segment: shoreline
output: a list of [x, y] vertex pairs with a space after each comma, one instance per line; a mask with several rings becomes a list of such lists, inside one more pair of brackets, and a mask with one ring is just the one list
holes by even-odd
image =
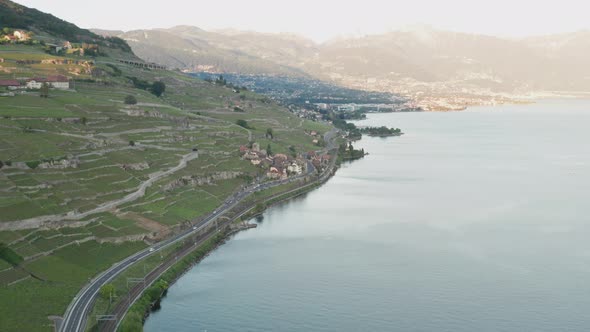
[[[240, 189], [227, 198], [219, 208], [206, 216], [195, 219], [189, 226], [183, 227], [170, 237], [117, 262], [94, 278], [80, 290], [66, 309], [64, 316], [56, 325], [56, 330], [78, 329], [82, 326], [95, 329], [100, 321], [100, 330], [116, 330], [125, 314], [135, 301], [142, 301], [141, 294], [153, 296], [159, 290], [147, 289], [151, 287], [167, 288], [167, 280], [158, 279], [179, 260], [179, 252], [181, 260], [196, 251], [200, 255], [204, 255], [202, 244], [254, 208], [257, 203], [281, 200], [311, 189], [328, 180], [335, 171], [336, 158], [329, 158], [329, 163], [321, 168], [314, 168], [309, 161], [305, 172], [292, 178], [266, 182], [257, 184], [253, 183]], [[338, 153], [333, 141], [338, 130], [334, 127], [323, 136], [329, 146], [320, 153], [334, 156]], [[112, 298], [99, 297], [99, 291], [105, 286], [113, 283], [120, 286], [114, 290], [120, 295], [116, 303], [112, 304]], [[144, 270], [141, 278], [132, 278], [132, 288], [129, 287], [129, 278], [125, 289], [125, 273], [141, 265], [136, 263], [143, 261]], [[92, 321], [88, 318], [95, 315], [104, 316], [110, 319]], [[159, 259], [151, 259], [157, 251], [160, 255]], [[150, 270], [145, 268], [146, 263], [151, 265]], [[153, 301], [149, 301], [147, 307], [151, 306]], [[138, 283], [142, 288], [134, 288]], [[178, 274], [177, 267], [172, 267]], [[174, 279], [166, 276], [168, 281]], [[157, 279], [158, 283], [152, 285]], [[129, 293], [133, 289], [134, 293]]]
[[572, 92], [570, 93], [564, 92], [562, 93], [557, 93], [553, 94], [549, 93], [536, 95], [528, 97], [524, 97], [521, 99], [516, 99], [492, 104], [488, 103], [477, 103], [466, 105], [461, 108], [442, 108], [422, 109], [422, 112], [460, 112], [469, 110], [470, 108], [485, 107], [498, 107], [506, 105], [523, 106], [539, 103], [539, 101], [552, 100], [590, 100], [590, 92], [586, 93], [582, 92]]
[[[333, 164], [325, 170], [326, 173], [319, 175], [316, 180], [308, 183], [304, 182], [302, 186], [297, 188], [278, 193], [253, 202], [249, 203], [245, 209], [228, 220], [222, 228], [222, 233], [214, 232], [207, 237], [200, 240], [196, 246], [190, 250], [184, 251], [182, 256], [177, 256], [178, 260], [158, 273], [158, 275], [153, 277], [151, 281], [140, 289], [134, 289], [133, 294], [135, 295], [131, 301], [127, 301], [123, 300], [119, 305], [124, 305], [124, 310], [116, 324], [111, 330], [115, 331], [125, 324], [131, 324], [134, 322], [129, 322], [129, 313], [133, 307], [139, 304], [143, 304], [143, 316], [141, 324], [143, 325], [155, 307], [159, 307], [161, 301], [165, 296], [168, 288], [179, 280], [184, 275], [198, 264], [215, 250], [228, 241], [234, 235], [244, 230], [255, 227], [249, 225], [257, 225], [255, 224], [248, 224], [245, 219], [249, 220], [261, 215], [269, 208], [306, 194], [318, 188], [327, 182], [336, 172], [340, 166], [337, 162], [338, 158], [334, 158]], [[146, 303], [144, 299], [151, 289], [162, 280], [166, 282], [167, 286], [156, 299], [152, 299]], [[168, 281], [162, 279], [165, 274], [179, 265], [184, 263], [185, 266], [181, 271], [177, 273]], [[244, 223], [244, 227], [239, 227], [235, 229], [230, 228], [237, 223]], [[261, 203], [263, 204], [263, 209], [251, 214], [251, 210], [257, 210]], [[156, 271], [166, 263], [162, 263], [157, 267], [152, 271]], [[183, 260], [188, 258], [191, 261], [187, 263]]]
[[[258, 224], [251, 224], [247, 222], [261, 215], [270, 208], [287, 202], [301, 196], [305, 195], [327, 183], [328, 180], [334, 176], [343, 163], [349, 163], [362, 158], [370, 153], [364, 153], [360, 158], [345, 158], [337, 151], [332, 165], [325, 169], [323, 174], [319, 175], [315, 181], [305, 183], [300, 187], [275, 194], [249, 203], [248, 207], [239, 214], [231, 218], [228, 224], [224, 228], [221, 234], [216, 234], [219, 238], [210, 238], [204, 242], [213, 240], [213, 245], [195, 259], [172, 278], [167, 285], [168, 287], [153, 301], [144, 307], [144, 312], [141, 324], [144, 326], [146, 321], [153, 312], [160, 309], [162, 300], [166, 297], [167, 290], [185, 275], [194, 268], [217, 249], [229, 241], [231, 237], [242, 231], [252, 228], [256, 228]], [[128, 307], [121, 319], [113, 330], [118, 330], [125, 322], [132, 307], [141, 300], [150, 289], [146, 287], [134, 300]], [[198, 246], [189, 252], [176, 263], [168, 268], [171, 269], [178, 264], [182, 264], [181, 260], [197, 252], [202, 248]], [[385, 135], [367, 135], [373, 137], [387, 137], [402, 136], [403, 132], [399, 134]], [[151, 285], [156, 283], [162, 279], [162, 275], [152, 281]], [[229, 228], [238, 223], [242, 223], [243, 226], [232, 229]]]

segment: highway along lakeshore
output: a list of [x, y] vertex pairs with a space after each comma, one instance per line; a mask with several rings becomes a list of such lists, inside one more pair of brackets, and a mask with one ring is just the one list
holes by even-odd
[[[166, 289], [191, 268], [224, 242], [233, 233], [256, 226], [247, 223], [247, 221], [260, 214], [267, 208], [278, 203], [304, 194], [316, 188], [328, 180], [336, 171], [339, 165], [338, 150], [332, 142], [333, 137], [329, 138], [330, 143], [325, 152], [333, 156], [320, 174], [310, 163], [307, 173], [297, 177], [250, 186], [228, 198], [222, 206], [215, 211], [171, 238], [159, 243], [120, 262], [97, 277], [78, 294], [66, 312], [64, 318], [58, 325], [58, 331], [80, 331], [89, 329], [94, 331], [139, 330], [152, 309], [158, 308], [160, 299], [166, 294]], [[102, 295], [108, 284], [127, 284], [127, 292], [113, 301], [112, 297]], [[132, 278], [126, 274], [126, 269], [140, 268], [141, 263], [146, 273], [143, 278]], [[149, 265], [150, 258], [158, 258], [162, 259], [155, 265]], [[335, 136], [336, 130], [330, 135]]]
[[211, 252], [224, 243], [232, 235], [239, 231], [255, 227], [255, 224], [248, 224], [247, 221], [261, 214], [269, 207], [304, 194], [316, 188], [329, 179], [337, 169], [338, 165], [334, 157], [334, 162], [323, 174], [314, 179], [303, 179], [294, 186], [288, 186], [283, 190], [266, 196], [264, 192], [259, 192], [264, 197], [254, 197], [245, 200], [244, 204], [238, 206], [235, 210], [231, 210], [224, 216], [225, 220], [186, 241], [184, 246], [176, 253], [150, 273], [144, 282], [136, 284], [134, 288], [129, 292], [128, 298], [122, 299], [113, 314], [124, 319], [108, 321], [99, 327], [99, 331], [116, 331], [119, 327], [123, 330], [132, 330], [141, 326], [152, 310], [159, 308], [161, 299], [166, 295], [167, 288], [179, 279], [185, 273], [207, 256]]

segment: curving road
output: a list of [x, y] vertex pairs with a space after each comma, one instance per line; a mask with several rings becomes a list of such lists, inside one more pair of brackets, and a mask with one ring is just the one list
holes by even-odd
[[[115, 264], [110, 268], [95, 278], [81, 290], [68, 307], [61, 323], [58, 327], [58, 331], [65, 332], [75, 332], [84, 331], [87, 316], [91, 309], [94, 301], [101, 287], [108, 283], [132, 265], [137, 261], [149, 256], [198, 232], [205, 228], [226, 212], [234, 207], [243, 199], [255, 192], [278, 186], [298, 180], [312, 174], [315, 170], [312, 164], [308, 160], [307, 173], [292, 178], [255, 185], [247, 187], [226, 199], [222, 205], [212, 213], [189, 229], [170, 238], [134, 254]], [[332, 145], [332, 139], [337, 131], [333, 130], [326, 135], [330, 148]]]

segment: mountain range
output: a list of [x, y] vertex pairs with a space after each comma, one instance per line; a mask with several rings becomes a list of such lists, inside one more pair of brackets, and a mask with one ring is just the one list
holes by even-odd
[[210, 32], [192, 26], [179, 26], [167, 29], [123, 31], [94, 31], [104, 35], [117, 36], [126, 40], [137, 54], [144, 59], [187, 71], [199, 71], [297, 76], [307, 76], [337, 83], [349, 87], [398, 93], [419, 99], [425, 96], [445, 98], [448, 103], [453, 99], [489, 97], [493, 98], [521, 96], [532, 93], [569, 93], [590, 92], [590, 32], [586, 31], [548, 36], [513, 39], [437, 30], [426, 28], [388, 32], [384, 34], [334, 40], [319, 44], [305, 38], [289, 34], [274, 34], [228, 30]]

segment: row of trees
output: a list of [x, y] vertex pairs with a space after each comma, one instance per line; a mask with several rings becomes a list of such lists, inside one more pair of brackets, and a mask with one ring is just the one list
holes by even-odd
[[[226, 80], [223, 76], [224, 75], [219, 75], [214, 81], [210, 78], [206, 78], [205, 81], [216, 84], [216, 85], [228, 87], [229, 88], [235, 90], [236, 93], [240, 93], [242, 91], [248, 91], [247, 87], [243, 86], [238, 86], [231, 83]], [[239, 97], [243, 100], [245, 100], [245, 96], [243, 95]]]
[[397, 128], [389, 128], [385, 126], [380, 126], [382, 127], [370, 127], [360, 128], [359, 132], [373, 136], [398, 136], [402, 134], [401, 129]]

